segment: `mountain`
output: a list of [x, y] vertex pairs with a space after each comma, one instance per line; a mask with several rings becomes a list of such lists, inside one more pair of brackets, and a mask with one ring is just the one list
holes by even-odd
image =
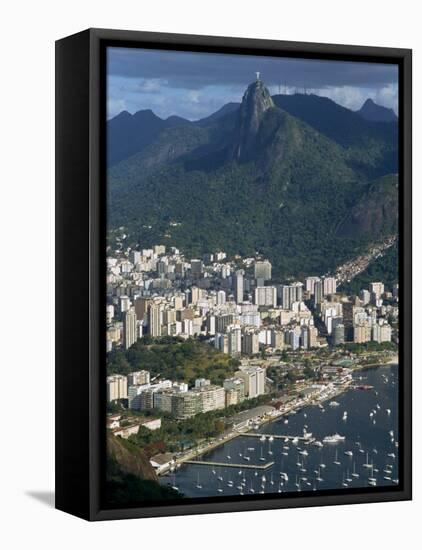
[[227, 115], [238, 110], [239, 108], [239, 103], [231, 102], [226, 104], [214, 113], [207, 117], [196, 121], [196, 125], [197, 124], [201, 126], [206, 126]]
[[[108, 172], [108, 221], [111, 229], [123, 226], [129, 235], [128, 245], [141, 243], [145, 246], [160, 242], [177, 246], [191, 256], [222, 249], [231, 254], [251, 255], [260, 252], [272, 260], [275, 273], [280, 277], [329, 271], [368, 244], [368, 232], [354, 232], [348, 229], [350, 212], [369, 199], [373, 205], [371, 190], [377, 186], [376, 179], [396, 171], [394, 162], [395, 148], [393, 124], [364, 121], [360, 116], [324, 98], [304, 95], [271, 97], [263, 82], [258, 80], [248, 87], [238, 108], [229, 108], [226, 112], [202, 122], [179, 125], [161, 130], [143, 149], [111, 167]], [[380, 234], [395, 227], [386, 206]], [[372, 221], [365, 222], [363, 212], [356, 215], [361, 227], [371, 226]], [[380, 193], [375, 197], [381, 204], [389, 197]]]
[[357, 112], [363, 119], [371, 121], [380, 122], [397, 122], [397, 116], [393, 109], [384, 107], [379, 105], [375, 103], [372, 99], [368, 98], [363, 105]]
[[368, 235], [375, 240], [379, 237], [386, 234], [395, 234], [398, 230], [398, 174], [392, 174], [379, 179], [371, 183], [361, 197], [338, 227], [336, 233], [341, 236], [349, 237], [354, 236], [362, 237]]
[[107, 125], [107, 158], [108, 166], [111, 166], [141, 151], [165, 129], [182, 125], [190, 124], [189, 121], [175, 115], [164, 120], [155, 115], [151, 110], [139, 111], [132, 115], [125, 110], [109, 121]]
[[156, 501], [163, 501], [184, 496], [171, 488], [161, 485], [144, 451], [129, 441], [107, 434], [107, 471], [106, 496], [108, 504], [119, 505], [127, 505], [135, 502]]
[[308, 124], [347, 150], [348, 161], [353, 168], [368, 177], [373, 178], [379, 177], [389, 172], [397, 172], [398, 166], [398, 129], [396, 121], [388, 122], [371, 121], [363, 118], [357, 113], [337, 104], [329, 98], [317, 96], [313, 94], [295, 94], [291, 95], [277, 95], [273, 97], [275, 104]]

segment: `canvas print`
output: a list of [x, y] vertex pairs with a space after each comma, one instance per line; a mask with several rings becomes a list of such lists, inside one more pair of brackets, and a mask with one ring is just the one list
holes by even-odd
[[391, 64], [112, 47], [107, 47], [107, 131], [106, 328], [106, 406], [107, 444], [105, 496], [108, 506], [175, 504], [210, 499], [255, 499], [310, 494], [389, 488], [400, 485], [399, 365], [398, 172], [398, 66]]

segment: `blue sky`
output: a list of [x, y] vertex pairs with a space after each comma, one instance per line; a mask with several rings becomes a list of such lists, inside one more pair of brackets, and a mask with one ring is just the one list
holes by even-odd
[[260, 71], [261, 77], [272, 94], [301, 92], [305, 91], [330, 98], [344, 106], [356, 111], [369, 96], [378, 104], [397, 110], [398, 96], [398, 69], [395, 65], [265, 57], [167, 51], [126, 48], [109, 48], [107, 54], [107, 117], [111, 118], [124, 110], [134, 113], [139, 110], [150, 109], [163, 119], [176, 114], [192, 121], [210, 115], [228, 102], [240, 102], [246, 88], [255, 78], [255, 71]]

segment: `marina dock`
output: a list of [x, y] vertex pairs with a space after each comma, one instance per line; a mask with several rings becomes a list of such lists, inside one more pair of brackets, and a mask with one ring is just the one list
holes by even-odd
[[200, 465], [205, 466], [226, 467], [230, 467], [240, 469], [266, 470], [275, 464], [275, 462], [271, 461], [264, 464], [257, 464], [259, 465], [249, 464], [228, 463], [209, 461], [191, 460], [187, 460], [184, 464]]
[[266, 440], [271, 437], [275, 440], [277, 439], [288, 440], [292, 441], [292, 440], [296, 439], [300, 441], [307, 441], [312, 442], [316, 439], [308, 436], [286, 435], [265, 434], [259, 433], [249, 433], [245, 432], [238, 435], [244, 437], [251, 437], [260, 439], [265, 436]]

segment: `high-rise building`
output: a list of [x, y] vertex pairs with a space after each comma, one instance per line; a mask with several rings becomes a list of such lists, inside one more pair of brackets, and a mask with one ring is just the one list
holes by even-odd
[[324, 291], [323, 282], [321, 281], [316, 281], [314, 285], [314, 304], [315, 308], [318, 304], [322, 303], [324, 295]]
[[228, 336], [227, 334], [216, 333], [214, 341], [214, 344], [215, 348], [222, 352], [227, 354], [229, 353]]
[[217, 293], [217, 305], [224, 305], [226, 302], [226, 294], [224, 290], [219, 290]]
[[146, 320], [147, 318], [147, 314], [149, 305], [153, 302], [151, 298], [143, 297], [139, 297], [135, 300], [134, 304], [136, 315], [138, 320]]
[[[223, 387], [226, 391], [233, 391], [237, 394], [237, 398], [236, 403], [230, 403], [233, 404], [239, 403], [244, 400], [245, 396], [245, 383], [243, 379], [238, 377], [233, 377], [224, 380]], [[226, 404], [228, 407], [227, 401]]]
[[254, 267], [254, 275], [255, 279], [261, 279], [265, 281], [271, 280], [272, 274], [272, 267], [271, 263], [267, 260], [262, 260], [264, 261], [256, 261]]
[[305, 325], [301, 327], [301, 331], [300, 342], [301, 347], [305, 349], [309, 349], [310, 345], [309, 344], [309, 327]]
[[233, 356], [241, 355], [241, 329], [240, 325], [231, 325], [227, 327], [228, 349], [228, 353]]
[[259, 353], [259, 334], [255, 328], [247, 327], [243, 330], [241, 348], [242, 354], [249, 355], [255, 355]]
[[241, 270], [237, 270], [234, 276], [234, 295], [236, 303], [239, 304], [243, 302], [244, 292], [244, 270], [240, 269]]
[[161, 324], [162, 307], [160, 303], [152, 303], [149, 308], [149, 321], [148, 319], [149, 332], [152, 337], [160, 337], [162, 333], [161, 332], [162, 325]]
[[359, 294], [359, 297], [364, 306], [365, 305], [369, 304], [371, 297], [371, 295], [369, 291], [365, 289], [362, 289]]
[[369, 288], [370, 293], [374, 296], [376, 300], [379, 300], [384, 292], [384, 284], [381, 282], [374, 282], [370, 283]]
[[201, 398], [201, 412], [208, 412], [213, 410], [222, 409], [225, 407], [225, 392], [224, 388], [220, 386], [212, 385], [208, 384], [203, 386], [197, 387], [191, 391], [198, 393]]
[[183, 420], [194, 416], [202, 411], [202, 400], [201, 396], [199, 392], [191, 391], [185, 392], [173, 393], [172, 398], [172, 414], [176, 419]]
[[316, 282], [321, 280], [319, 279], [321, 278], [314, 276], [310, 276], [312, 277], [307, 277], [305, 283], [306, 286], [305, 287], [306, 291], [311, 295], [315, 294], [314, 293], [314, 287]]
[[375, 323], [372, 328], [372, 340], [373, 340], [379, 343], [386, 342], [390, 342], [392, 333], [391, 326], [387, 323]]
[[150, 380], [150, 375], [149, 371], [143, 370], [139, 370], [141, 371], [135, 371], [128, 374], [127, 379], [128, 386], [149, 384]]
[[354, 326], [353, 331], [354, 344], [355, 343], [363, 343], [367, 342], [371, 340], [372, 332], [372, 328], [370, 324], [366, 322], [362, 323]]
[[308, 327], [309, 331], [309, 348], [314, 348], [318, 346], [318, 331], [316, 327], [314, 326], [310, 326]]
[[126, 376], [120, 375], [111, 375], [113, 376], [108, 376], [106, 381], [107, 385], [107, 401], [110, 402], [114, 401], [118, 399], [124, 399], [128, 397], [127, 386], [127, 380]]
[[337, 282], [335, 278], [333, 277], [324, 277], [323, 282], [323, 292], [325, 296], [331, 295], [336, 293], [336, 288]]
[[303, 298], [303, 284], [300, 282], [296, 282], [290, 285], [282, 285], [280, 289], [281, 295], [281, 304], [283, 309], [288, 310], [292, 309], [292, 304], [295, 302], [301, 302]]
[[133, 308], [132, 308], [124, 313], [123, 322], [123, 345], [125, 349], [129, 349], [137, 340], [137, 321], [136, 314]]
[[345, 343], [345, 327], [343, 323], [339, 323], [334, 326], [332, 333], [332, 342], [334, 346], [337, 346]]
[[121, 313], [123, 313], [129, 310], [131, 306], [130, 298], [126, 295], [122, 295], [124, 296], [120, 296], [120, 309]]
[[269, 286], [265, 287], [266, 286], [262, 286], [255, 289], [255, 304], [259, 306], [276, 307], [277, 305], [277, 291], [276, 287]]
[[235, 374], [236, 377], [240, 378], [244, 381], [245, 389], [245, 395], [250, 398], [252, 398], [265, 393], [265, 369], [258, 367], [243, 367], [238, 371]]
[[203, 271], [203, 261], [199, 259], [192, 259], [191, 262], [191, 272], [194, 277], [199, 277], [202, 275]]

